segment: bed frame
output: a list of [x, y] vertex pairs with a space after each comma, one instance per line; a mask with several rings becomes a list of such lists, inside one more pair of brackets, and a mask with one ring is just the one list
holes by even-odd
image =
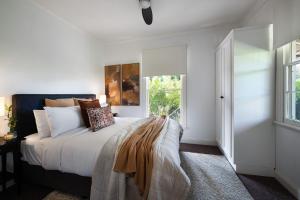
[[[31, 165], [26, 162], [22, 161], [21, 172], [21, 177], [23, 182], [27, 182], [44, 186], [48, 187], [64, 192], [85, 197], [89, 197], [90, 193], [91, 181], [91, 177], [85, 177], [70, 173], [63, 173], [59, 171], [55, 170], [46, 170], [40, 166]], [[44, 99], [48, 98], [50, 99], [73, 98], [96, 98], [96, 94], [17, 94], [12, 96], [13, 113], [15, 114], [17, 122], [16, 128], [18, 141], [24, 140], [27, 135], [33, 134], [37, 132], [33, 110], [42, 110], [44, 106]]]

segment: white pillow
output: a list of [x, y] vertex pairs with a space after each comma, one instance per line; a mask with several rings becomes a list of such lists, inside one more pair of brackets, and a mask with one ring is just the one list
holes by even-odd
[[40, 139], [48, 137], [52, 136], [51, 135], [50, 129], [46, 115], [46, 114], [45, 110], [33, 110], [35, 118], [35, 120], [38, 132], [38, 135]]
[[81, 115], [81, 111], [79, 106], [76, 106], [72, 107], [44, 107], [45, 110], [47, 114], [48, 123], [50, 128], [51, 133], [51, 137], [55, 137], [70, 130], [78, 128], [84, 125], [83, 120]]

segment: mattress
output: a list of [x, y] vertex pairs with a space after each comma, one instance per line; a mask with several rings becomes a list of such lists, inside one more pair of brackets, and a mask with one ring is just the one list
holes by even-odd
[[48, 170], [58, 170], [62, 172], [77, 174], [83, 176], [91, 177], [99, 154], [100, 154], [102, 148], [111, 136], [118, 134], [122, 131], [124, 131], [127, 126], [136, 121], [140, 118], [120, 118], [116, 117], [114, 125], [102, 129], [96, 132], [93, 132], [88, 129], [83, 127], [66, 132], [66, 133], [54, 138], [51, 137], [40, 139], [37, 133], [27, 136], [25, 140], [21, 143], [22, 160], [27, 162], [32, 165], [38, 165]]

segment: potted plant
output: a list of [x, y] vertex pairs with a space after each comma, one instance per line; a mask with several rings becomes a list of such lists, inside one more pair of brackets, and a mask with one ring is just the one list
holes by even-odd
[[7, 104], [5, 107], [5, 109], [7, 114], [6, 115], [6, 119], [8, 122], [9, 132], [7, 134], [6, 138], [9, 139], [13, 138], [16, 134], [15, 131], [16, 133], [16, 123], [17, 121], [15, 116], [12, 111], [12, 105], [8, 106]]

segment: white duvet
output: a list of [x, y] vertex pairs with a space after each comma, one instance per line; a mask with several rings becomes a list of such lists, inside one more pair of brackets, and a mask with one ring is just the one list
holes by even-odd
[[78, 174], [78, 175], [91, 177], [98, 157], [104, 145], [113, 135], [118, 134], [124, 130], [124, 128], [136, 121], [140, 118], [115, 118], [115, 124], [111, 126], [102, 129], [96, 132], [92, 132], [85, 128], [80, 128], [73, 130], [54, 138], [45, 138], [37, 141], [34, 137], [28, 137], [26, 144], [22, 145], [23, 160], [27, 161], [30, 164], [41, 165], [44, 169], [51, 170], [58, 170], [62, 172]]
[[[182, 132], [180, 125], [175, 121], [171, 119], [168, 119], [154, 144], [153, 153], [153, 166], [149, 193], [147, 199], [150, 200], [183, 200], [187, 197], [191, 184], [188, 177], [180, 165], [179, 148], [179, 143]], [[117, 150], [127, 137], [133, 134], [136, 129], [146, 122], [147, 118], [132, 124], [121, 133], [110, 138], [104, 146], [99, 156], [93, 173], [92, 180], [91, 194], [90, 199], [93, 200], [138, 200], [143, 199], [139, 194], [136, 186], [132, 184], [134, 181], [123, 173], [118, 173], [112, 170], [118, 150]]]

